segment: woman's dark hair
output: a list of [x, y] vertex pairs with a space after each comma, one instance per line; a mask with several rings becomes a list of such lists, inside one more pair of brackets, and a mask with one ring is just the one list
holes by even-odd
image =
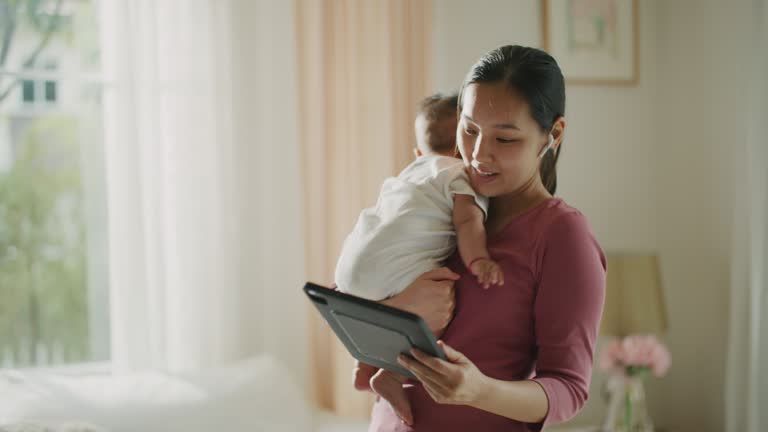
[[[565, 89], [563, 76], [558, 65], [552, 56], [539, 49], [514, 45], [508, 45], [496, 49], [486, 54], [474, 64], [465, 79], [460, 92], [458, 105], [461, 110], [464, 91], [467, 86], [474, 83], [504, 83], [521, 94], [529, 104], [531, 115], [545, 133], [549, 134], [554, 122], [565, 113]], [[554, 195], [557, 185], [556, 164], [562, 148], [562, 142], [557, 150], [547, 152], [542, 158], [540, 172], [542, 181], [547, 190]]]

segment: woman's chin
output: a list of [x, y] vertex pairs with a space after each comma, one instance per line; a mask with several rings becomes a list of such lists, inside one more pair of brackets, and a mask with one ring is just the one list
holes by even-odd
[[497, 191], [499, 186], [501, 183], [501, 178], [497, 173], [497, 175], [486, 177], [478, 175], [474, 175], [471, 179], [471, 184], [474, 190], [479, 194], [488, 197], [494, 196], [494, 191]]
[[473, 187], [476, 193], [480, 195], [489, 198], [498, 195], [498, 188], [493, 185], [485, 184], [487, 185], [478, 185]]

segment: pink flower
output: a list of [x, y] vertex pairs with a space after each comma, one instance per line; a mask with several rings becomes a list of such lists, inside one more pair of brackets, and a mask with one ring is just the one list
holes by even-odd
[[620, 370], [625, 373], [628, 368], [647, 368], [657, 377], [662, 376], [669, 370], [671, 359], [668, 349], [653, 335], [632, 335], [620, 340], [610, 341], [601, 351], [599, 361], [600, 369], [609, 370]]

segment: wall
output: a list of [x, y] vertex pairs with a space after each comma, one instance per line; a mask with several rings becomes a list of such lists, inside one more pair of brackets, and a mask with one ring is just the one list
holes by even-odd
[[748, 111], [745, 67], [756, 53], [750, 52], [748, 29], [754, 4], [749, 0], [731, 2], [680, 0], [659, 3], [657, 43], [659, 84], [657, 92], [659, 107], [656, 120], [659, 151], [656, 163], [658, 171], [657, 208], [659, 225], [658, 246], [663, 258], [668, 300], [671, 315], [669, 341], [676, 363], [668, 379], [659, 382], [658, 391], [676, 402], [656, 405], [660, 419], [696, 430], [723, 430], [724, 392], [729, 306], [733, 196], [737, 186], [733, 181], [735, 170], [742, 170], [745, 161], [732, 156], [746, 141]]
[[[655, 57], [654, 32], [655, 1], [642, 1], [640, 10], [641, 66], [639, 86], [633, 87], [619, 87], [571, 86], [567, 88], [566, 112], [569, 125], [563, 149], [559, 174], [560, 195], [587, 214], [605, 249], [651, 249], [655, 246], [656, 222], [654, 195], [655, 181], [652, 157], [654, 111], [653, 103], [656, 74], [654, 61], [643, 61]], [[513, 1], [488, 0], [468, 2], [457, 0], [439, 0], [435, 2], [434, 75], [435, 90], [450, 91], [458, 88], [471, 65], [484, 53], [503, 44], [516, 44], [541, 47], [541, 17], [539, 0]]]
[[[738, 49], [746, 36], [738, 32], [740, 23], [749, 17], [749, 0], [726, 6], [714, 1], [683, 0], [667, 2], [640, 0], [640, 81], [635, 87], [568, 86], [567, 96], [568, 129], [560, 167], [560, 195], [587, 215], [604, 250], [651, 250], [660, 253], [671, 328], [667, 338], [673, 357], [673, 366], [667, 378], [651, 382], [648, 389], [652, 414], [659, 424], [679, 430], [723, 431], [725, 358], [728, 317], [728, 293], [730, 246], [730, 198], [732, 170], [739, 167], [729, 156], [727, 142], [741, 138], [739, 97], [745, 90], [733, 76], [745, 54]], [[497, 1], [436, 0], [435, 4], [434, 71], [435, 90], [455, 90], [472, 63], [484, 52], [503, 44], [541, 45], [541, 17], [539, 0]], [[595, 423], [601, 420], [605, 406], [599, 393], [603, 375], [596, 372], [590, 400], [576, 423]]]

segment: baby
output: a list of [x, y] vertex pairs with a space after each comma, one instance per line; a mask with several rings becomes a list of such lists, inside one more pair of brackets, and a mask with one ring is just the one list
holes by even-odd
[[[424, 273], [442, 266], [444, 261], [458, 248], [463, 262], [485, 289], [494, 284], [503, 285], [503, 275], [498, 265], [490, 258], [486, 245], [484, 221], [487, 214], [488, 200], [476, 194], [470, 185], [464, 162], [456, 156], [457, 96], [434, 95], [422, 101], [415, 123], [417, 146], [415, 150], [416, 159], [396, 177], [387, 179], [383, 184], [376, 206], [363, 210], [353, 230], [345, 240], [335, 273], [335, 280], [340, 291], [376, 301], [398, 294]], [[389, 402], [397, 414], [407, 423], [413, 422], [410, 407], [403, 386], [405, 377], [358, 362], [355, 372], [355, 388], [362, 390], [370, 389]]]

